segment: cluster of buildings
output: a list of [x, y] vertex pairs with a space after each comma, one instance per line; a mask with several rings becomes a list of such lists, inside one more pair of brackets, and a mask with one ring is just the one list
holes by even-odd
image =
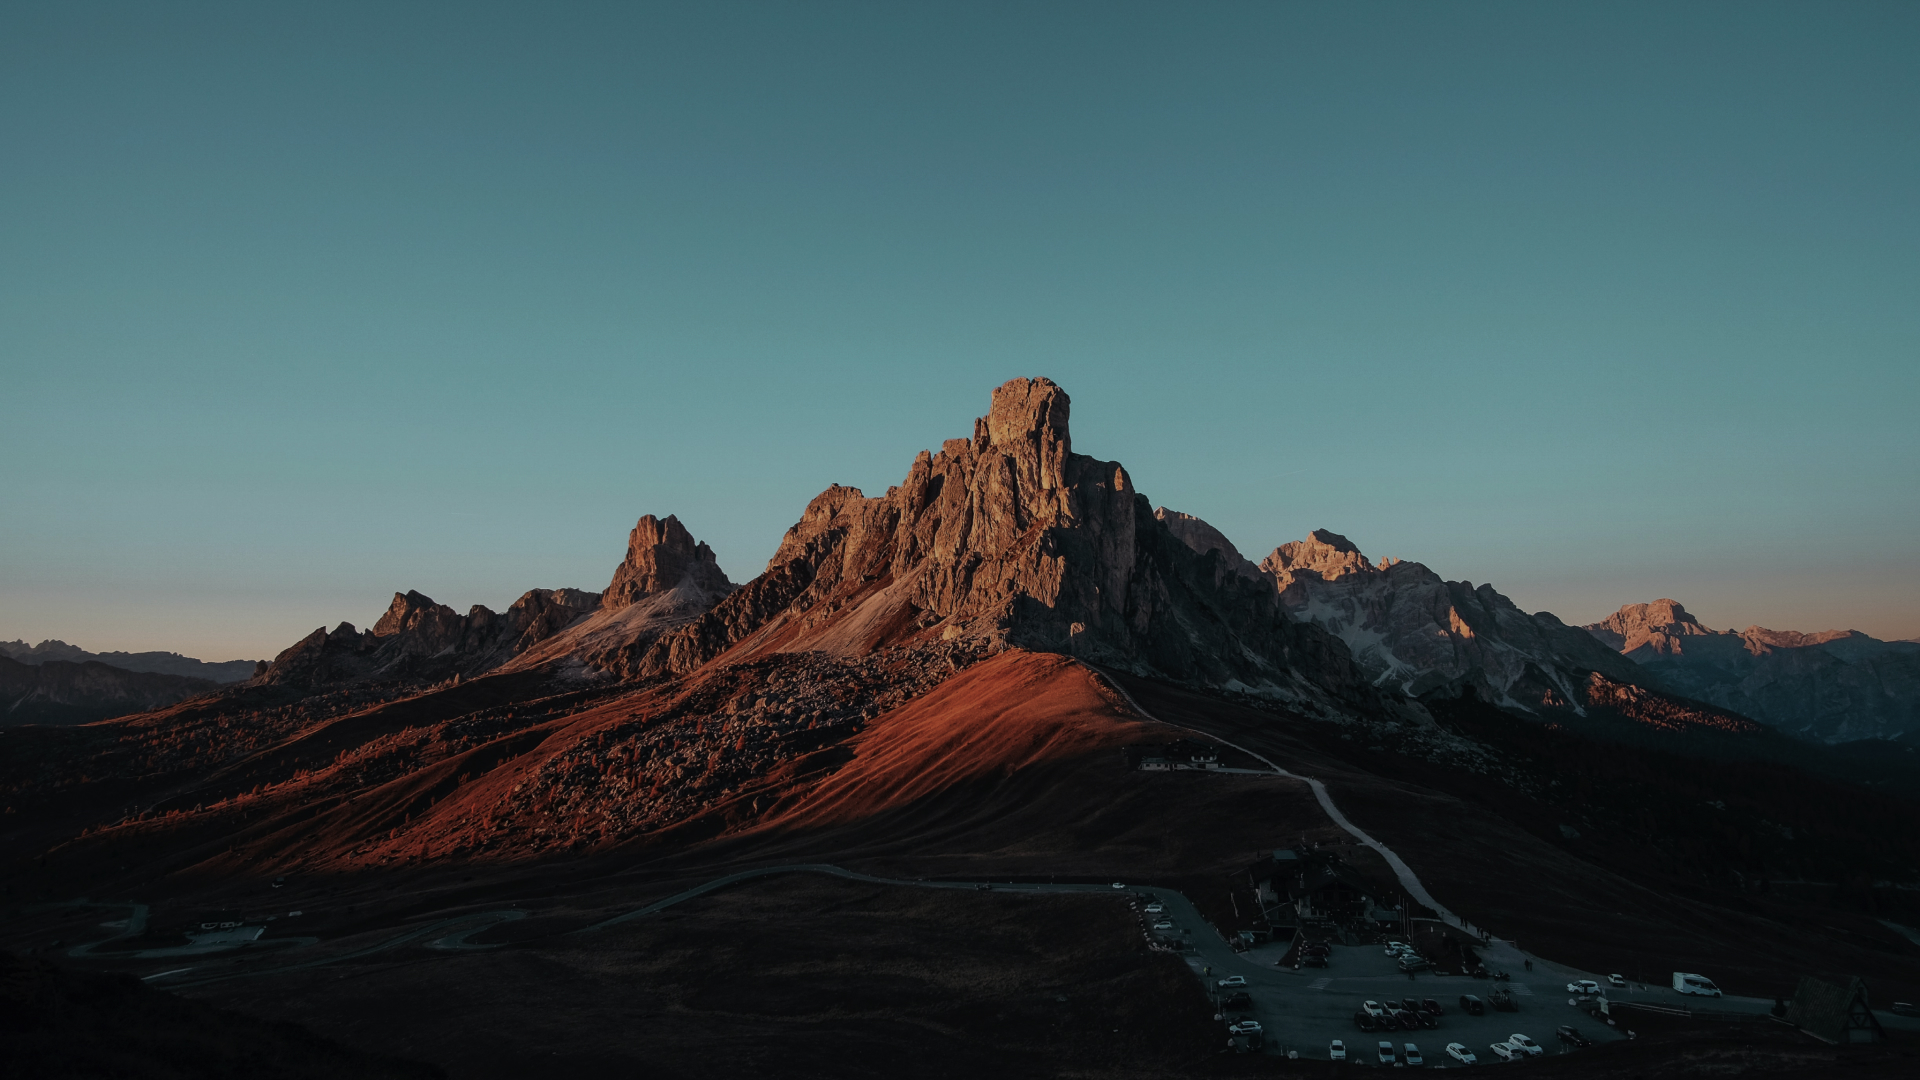
[[1304, 844], [1288, 849], [1279, 849], [1255, 862], [1247, 871], [1263, 915], [1271, 930], [1287, 932], [1297, 928], [1323, 931], [1331, 937], [1409, 930], [1410, 908], [1396, 895], [1391, 895], [1360, 876], [1333, 849]]

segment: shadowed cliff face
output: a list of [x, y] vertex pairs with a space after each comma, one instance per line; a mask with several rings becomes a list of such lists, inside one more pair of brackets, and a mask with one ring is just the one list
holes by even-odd
[[1268, 584], [1223, 571], [1222, 555], [1196, 553], [1172, 534], [1119, 464], [1072, 453], [1067, 392], [1047, 379], [1017, 379], [998, 388], [971, 438], [947, 440], [939, 451], [919, 454], [901, 484], [873, 499], [854, 488], [832, 487], [815, 499], [785, 538], [765, 573], [687, 628], [665, 637], [622, 668], [630, 676], [689, 671], [733, 649], [739, 659], [767, 651], [813, 649], [856, 656], [885, 644], [938, 640], [1063, 652], [1101, 663], [1178, 678], [1296, 693], [1356, 690], [1364, 683], [1342, 647], [1317, 630], [1288, 620]]

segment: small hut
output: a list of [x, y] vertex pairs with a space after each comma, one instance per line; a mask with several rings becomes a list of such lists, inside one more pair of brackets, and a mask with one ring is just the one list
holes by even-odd
[[1804, 1032], [1828, 1043], [1867, 1043], [1884, 1041], [1884, 1031], [1871, 1010], [1865, 985], [1858, 976], [1842, 984], [1811, 977], [1803, 977], [1786, 1011], [1786, 1021]]

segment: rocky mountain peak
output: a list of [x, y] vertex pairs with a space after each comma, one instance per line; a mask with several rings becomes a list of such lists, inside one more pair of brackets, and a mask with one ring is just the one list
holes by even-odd
[[1049, 379], [1038, 377], [1012, 379], [993, 390], [988, 414], [976, 421], [976, 435], [985, 432], [988, 444], [1014, 451], [1021, 447], [1056, 443], [1064, 454], [1070, 451], [1070, 399], [1065, 391]]
[[1351, 574], [1369, 574], [1393, 564], [1384, 560], [1379, 568], [1372, 565], [1354, 544], [1342, 535], [1323, 529], [1317, 529], [1310, 532], [1305, 540], [1290, 542], [1277, 548], [1261, 562], [1260, 569], [1273, 577], [1282, 591], [1302, 572], [1309, 572], [1324, 580], [1332, 580]]
[[814, 499], [787, 534], [767, 570], [696, 621], [617, 667], [631, 676], [689, 671], [726, 653], [738, 661], [768, 652], [817, 651], [850, 658], [892, 646], [923, 644], [988, 651], [1009, 646], [1065, 653], [1126, 668], [1215, 683], [1312, 689], [1363, 686], [1345, 650], [1318, 631], [1287, 619], [1269, 582], [1220, 573], [1155, 514], [1121, 465], [1071, 452], [1068, 393], [1047, 378], [1022, 378], [996, 388], [970, 439], [952, 439], [916, 457], [901, 483], [871, 499], [855, 488], [833, 486]]
[[695, 539], [675, 516], [669, 515], [663, 520], [649, 514], [641, 517], [631, 532], [627, 554], [601, 598], [601, 606], [607, 610], [619, 610], [689, 582], [703, 592], [724, 594], [734, 587], [719, 566], [710, 546]]
[[1601, 622], [1581, 627], [1608, 647], [1620, 652], [1630, 653], [1657, 638], [1712, 635], [1718, 633], [1703, 625], [1678, 602], [1669, 598], [1663, 598], [1649, 603], [1625, 605]]

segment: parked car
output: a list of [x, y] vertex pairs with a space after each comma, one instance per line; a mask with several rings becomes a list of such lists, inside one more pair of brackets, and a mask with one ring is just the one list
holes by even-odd
[[1407, 1041], [1404, 1045], [1402, 1059], [1407, 1067], [1420, 1067], [1424, 1065], [1424, 1060], [1416, 1044]]
[[1240, 975], [1233, 975], [1222, 978], [1217, 981], [1217, 985], [1222, 988], [1237, 987], [1245, 987], [1247, 984], [1245, 977]]
[[1490, 1045], [1490, 1049], [1494, 1056], [1504, 1061], [1511, 1061], [1522, 1055], [1507, 1042], [1496, 1042]]
[[1481, 998], [1476, 995], [1461, 995], [1460, 1000], [1460, 1007], [1462, 1011], [1470, 1015], [1485, 1015], [1485, 1005]]
[[1477, 1065], [1477, 1056], [1462, 1043], [1454, 1042], [1448, 1044], [1445, 1049], [1446, 1054], [1460, 1064], [1466, 1066]]
[[1221, 1008], [1226, 1011], [1239, 1010], [1252, 1010], [1252, 1000], [1247, 992], [1241, 991], [1226, 998], [1221, 1004]]
[[1354, 1020], [1357, 1028], [1364, 1032], [1378, 1031], [1378, 1025], [1377, 1019], [1363, 1010], [1354, 1013]]
[[1373, 1000], [1367, 1000], [1362, 1002], [1362, 1009], [1371, 1016], [1378, 1018], [1385, 1015], [1385, 1009], [1379, 1001]]
[[1591, 1040], [1585, 1037], [1574, 1027], [1570, 1025], [1562, 1025], [1557, 1028], [1557, 1035], [1560, 1041], [1579, 1048], [1592, 1046]]
[[1389, 1040], [1381, 1040], [1378, 1044], [1378, 1061], [1384, 1065], [1392, 1065], [1397, 1064], [1397, 1055], [1394, 1043]]
[[1488, 1000], [1494, 1009], [1501, 1011], [1518, 1011], [1518, 1007], [1509, 991], [1502, 989], [1495, 989], [1488, 996]]
[[1160, 920], [1152, 923], [1152, 928], [1156, 930], [1171, 930], [1175, 928], [1175, 924], [1169, 920]]
[[1324, 953], [1307, 953], [1301, 958], [1300, 962], [1303, 966], [1317, 968], [1326, 968], [1329, 963], [1329, 957]]
[[1436, 999], [1430, 998], [1426, 998], [1420, 1004], [1421, 1011], [1425, 1012], [1437, 1017], [1443, 1014], [1443, 1009], [1440, 1003]]
[[1399, 951], [1409, 948], [1406, 943], [1398, 941], [1388, 941], [1386, 948], [1387, 955], [1392, 955]]
[[1529, 1057], [1543, 1056], [1544, 1050], [1527, 1036], [1523, 1034], [1516, 1033], [1509, 1036], [1507, 1043], [1518, 1051], [1524, 1052]]
[[1627, 982], [1623, 975], [1615, 973], [1607, 975], [1607, 981], [1611, 986], [1619, 988], [1626, 988]]
[[1398, 965], [1401, 971], [1409, 974], [1429, 969], [1433, 966], [1425, 959], [1416, 955], [1402, 957]]
[[1347, 1051], [1343, 1041], [1338, 1039], [1330, 1041], [1329, 1048], [1329, 1055], [1331, 1060], [1339, 1061], [1343, 1061], [1347, 1060]]
[[1920, 1008], [1909, 1002], [1895, 1001], [1890, 1004], [1890, 1011], [1896, 1015], [1911, 1016], [1920, 1016]]
[[1163, 903], [1159, 901], [1152, 901], [1145, 905], [1144, 911], [1149, 914], [1160, 914], [1164, 912], [1165, 908]]
[[1230, 1035], [1258, 1035], [1262, 1033], [1263, 1029], [1259, 1022], [1251, 1019], [1242, 1019], [1228, 1025], [1228, 1031]]
[[1590, 995], [1598, 995], [1602, 990], [1597, 982], [1590, 980], [1579, 980], [1568, 983], [1566, 987], [1568, 993]]

